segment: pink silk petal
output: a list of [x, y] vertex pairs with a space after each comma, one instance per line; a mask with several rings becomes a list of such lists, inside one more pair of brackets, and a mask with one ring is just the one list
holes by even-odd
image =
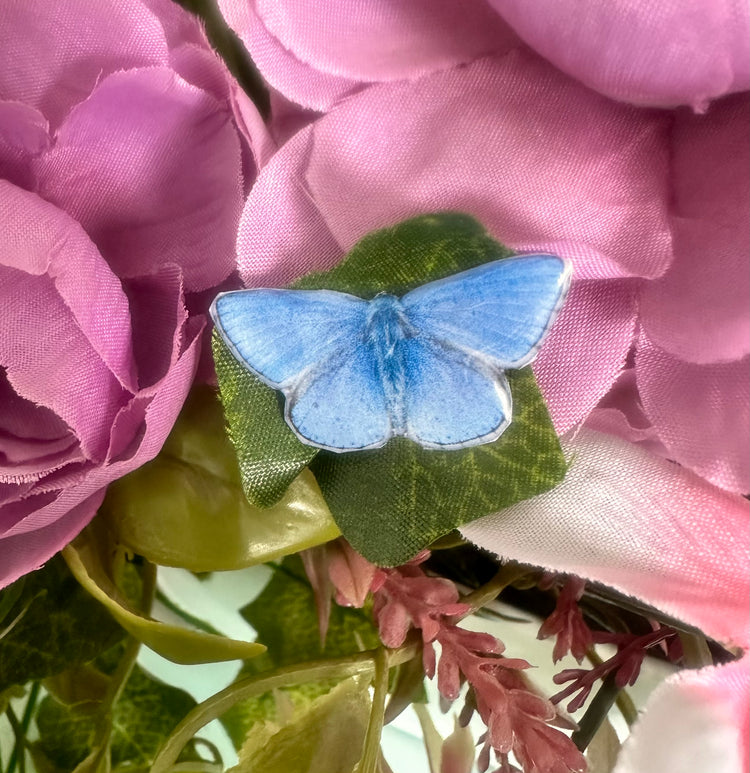
[[262, 171], [248, 196], [241, 218], [237, 238], [237, 258], [240, 275], [246, 286], [278, 286], [286, 284], [308, 272], [332, 267], [342, 259], [344, 252], [334, 239], [306, 187], [302, 176], [311, 141], [312, 128], [308, 127], [297, 134], [273, 157]]
[[673, 229], [675, 261], [665, 275], [645, 287], [641, 303], [643, 327], [651, 341], [677, 357], [699, 364], [736, 360], [750, 353], [750, 328], [747, 317], [750, 305], [750, 102], [745, 94], [715, 102], [706, 115], [678, 114], [673, 137], [674, 197]]
[[[69, 215], [36, 196], [0, 180], [0, 221], [4, 226], [0, 234], [1, 262], [31, 277], [36, 277], [56, 293], [94, 352], [98, 355], [125, 389], [135, 390], [135, 373], [131, 355], [130, 318], [128, 302], [120, 284], [84, 231]], [[37, 332], [44, 321], [50, 321], [48, 313], [38, 320], [32, 320], [27, 335]], [[7, 331], [17, 326], [8, 324]]]
[[0, 434], [2, 441], [0, 448], [0, 483], [20, 485], [33, 482], [72, 461], [81, 461], [85, 459], [75, 435], [65, 423], [49, 409], [25, 399], [17, 394], [8, 382], [5, 370], [0, 367]]
[[97, 82], [107, 75], [120, 69], [168, 63], [168, 51], [162, 26], [152, 12], [139, 0], [67, 0], [63, 4], [44, 0], [11, 0], [4, 3], [0, 19], [0, 38], [5, 62], [13, 64], [0, 69], [0, 98], [20, 101], [38, 109], [56, 127], [74, 104], [86, 98]]
[[483, 2], [456, 3], [452, 0], [412, 0], [407, 3], [395, 3], [376, 0], [365, 5], [355, 0], [341, 0], [312, 4], [298, 0], [253, 0], [255, 12], [271, 35], [298, 59], [325, 73], [365, 82], [411, 79], [468, 62], [490, 53], [508, 50], [518, 44], [518, 39], [505, 22]]
[[117, 73], [101, 81], [88, 99], [73, 110], [59, 130], [55, 148], [39, 160], [37, 167], [40, 193], [79, 220], [118, 275], [128, 277], [146, 274], [166, 263], [176, 263], [183, 269], [186, 289], [199, 290], [218, 284], [234, 267], [234, 238], [242, 204], [241, 162], [239, 141], [228, 110], [206, 93], [190, 85], [166, 68], [150, 68]]
[[750, 591], [748, 572], [750, 536], [748, 502], [743, 498], [714, 487], [687, 470], [620, 439], [585, 428], [563, 446], [572, 463], [564, 481], [553, 490], [461, 527], [462, 534], [475, 544], [498, 555], [558, 572], [569, 573], [611, 586], [701, 630], [726, 645], [748, 645], [747, 597]]
[[750, 659], [746, 656], [742, 660], [726, 665], [692, 671], [683, 671], [668, 678], [650, 696], [644, 713], [634, 726], [632, 735], [626, 740], [613, 773], [694, 773], [698, 771], [714, 773], [747, 773], [750, 750], [748, 741], [750, 702]]
[[[531, 55], [513, 54], [411, 82], [374, 86], [342, 104], [284, 145], [260, 175], [247, 201], [240, 226], [237, 245], [240, 274], [248, 284], [284, 283], [312, 269], [330, 267], [366, 232], [430, 210], [459, 209], [475, 216], [501, 241], [521, 252], [548, 250], [573, 259], [576, 279], [662, 275], [672, 259], [667, 217], [666, 128], [663, 117], [615, 105], [567, 80]], [[405, 119], [402, 104], [411, 105]]]
[[462, 210], [477, 217], [497, 239], [520, 252], [549, 251], [574, 259], [577, 279], [662, 275], [671, 261], [671, 240], [667, 220], [667, 124], [663, 115], [617, 105], [581, 87], [532, 55], [519, 51], [413, 81], [373, 86], [340, 105], [313, 125], [313, 140], [305, 176], [310, 195], [339, 244], [347, 249], [367, 232], [417, 214], [444, 209]]
[[178, 266], [168, 264], [148, 276], [133, 278], [124, 282], [125, 291], [129, 295], [132, 321], [134, 357], [138, 368], [138, 382], [141, 389], [149, 387], [163, 379], [181, 354], [181, 343], [188, 314], [183, 297], [182, 275]]
[[0, 339], [0, 360], [15, 391], [26, 399], [50, 409], [76, 433], [86, 458], [103, 460], [109, 423], [134, 383], [130, 338], [130, 316], [127, 300], [120, 285], [80, 227], [64, 213], [32, 194], [0, 181], [0, 219], [5, 226], [0, 233], [0, 254], [7, 265], [0, 267], [3, 276], [0, 309], [0, 329], [7, 331]]
[[607, 282], [585, 281], [574, 283], [562, 311], [543, 346], [533, 368], [558, 434], [563, 434], [583, 420], [609, 390], [624, 366], [632, 343], [636, 320], [636, 311], [634, 289], [630, 281], [622, 280]]
[[642, 334], [635, 359], [638, 386], [645, 412], [672, 458], [718, 486], [739, 493], [750, 492], [750, 457], [747, 440], [750, 435], [750, 383], [748, 379], [749, 356], [736, 362], [695, 365], [676, 358], [654, 345]]
[[17, 102], [0, 102], [0, 179], [4, 179], [22, 188], [33, 190], [35, 182], [29, 166], [29, 160], [47, 149], [50, 144], [47, 121], [41, 113], [33, 107]]
[[298, 59], [281, 44], [268, 30], [258, 16], [249, 0], [218, 0], [218, 6], [228, 25], [236, 32], [247, 48], [252, 59], [270, 85], [298, 104], [316, 110], [324, 111], [346, 96], [356, 91], [361, 86], [357, 81], [319, 72]]
[[116, 462], [93, 469], [79, 485], [62, 490], [54, 500], [28, 514], [0, 538], [0, 588], [12, 582], [22, 575], [39, 567], [73, 538], [91, 520], [103, 498], [106, 485], [145, 463], [156, 456], [174, 423], [190, 388], [198, 361], [203, 321], [188, 324], [188, 344], [180, 359], [161, 382], [140, 393], [141, 397], [150, 399], [145, 415], [144, 433], [130, 455]]
[[713, 98], [750, 88], [749, 12], [746, 0], [695, 0], [651, 3], [640, 0], [610, 0], [604, 3], [587, 0], [560, 0], [542, 5], [522, 0], [488, 0], [528, 44], [566, 73], [608, 96], [637, 104], [667, 107], [686, 104], [700, 111]]

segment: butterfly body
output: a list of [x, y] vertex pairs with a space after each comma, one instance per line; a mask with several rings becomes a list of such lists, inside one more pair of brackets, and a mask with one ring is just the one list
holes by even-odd
[[384, 292], [369, 300], [329, 290], [251, 289], [219, 294], [210, 309], [217, 328], [237, 359], [266, 383], [285, 394], [285, 420], [303, 442], [329, 450], [344, 451], [377, 448], [396, 436], [406, 436], [426, 448], [455, 449], [490, 442], [500, 436], [512, 419], [512, 398], [503, 370], [522, 367], [533, 360], [564, 299], [569, 280], [569, 265], [556, 256], [536, 255], [500, 260], [418, 287], [400, 298]]

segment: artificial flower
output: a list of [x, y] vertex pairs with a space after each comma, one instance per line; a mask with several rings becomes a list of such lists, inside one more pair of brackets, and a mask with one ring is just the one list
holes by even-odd
[[208, 48], [198, 22], [171, 2], [130, 0], [124, 3], [14, 4], [0, 14], [3, 65], [0, 79], [0, 175], [2, 182], [3, 242], [0, 316], [3, 332], [0, 350], [2, 501], [0, 508], [0, 586], [39, 566], [74, 537], [96, 512], [109, 482], [154, 457], [169, 432], [195, 375], [205, 318], [188, 312], [187, 293], [215, 288], [233, 271], [235, 233], [243, 195], [242, 146], [229, 103], [220, 99], [225, 85], [223, 65]]

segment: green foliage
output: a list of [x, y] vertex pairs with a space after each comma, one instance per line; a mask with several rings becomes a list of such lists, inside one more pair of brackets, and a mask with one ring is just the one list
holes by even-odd
[[282, 725], [267, 721], [255, 724], [248, 734], [239, 753], [239, 764], [229, 773], [285, 773], [304, 770], [308, 773], [351, 773], [360, 757], [369, 718], [370, 704], [367, 681], [349, 678], [301, 709], [294, 711], [291, 718]]
[[56, 556], [41, 569], [28, 575], [19, 581], [22, 591], [19, 595], [14, 584], [0, 592], [0, 606], [4, 598], [15, 597], [4, 618], [6, 624], [20, 616], [15, 626], [0, 639], [0, 692], [13, 685], [57, 674], [75, 665], [93, 660], [100, 652], [112, 645], [124, 636], [124, 631], [97, 601], [92, 598], [77, 582], [60, 556]]
[[[111, 757], [112, 767], [127, 763], [130, 767], [149, 766], [164, 738], [195, 704], [194, 700], [185, 692], [152, 679], [136, 665], [120, 698], [112, 709]], [[38, 748], [49, 762], [62, 771], [69, 771], [86, 758], [93, 749], [101, 716], [88, 705], [65, 705], [48, 695], [41, 703], [36, 718], [40, 736]], [[199, 759], [189, 748], [186, 754], [188, 759]]]
[[214, 332], [212, 341], [215, 366], [230, 437], [235, 446], [244, 490], [249, 501], [261, 507], [269, 507], [279, 501], [292, 482], [316, 455], [317, 450], [300, 442], [284, 421], [278, 395], [245, 369], [233, 356], [218, 334]]
[[[243, 666], [241, 676], [248, 676], [291, 664], [344, 655], [376, 647], [380, 642], [369, 611], [333, 605], [325, 645], [321, 643], [318, 631], [318, 620], [313, 591], [306, 579], [300, 560], [296, 556], [285, 559], [261, 594], [242, 610], [242, 614], [257, 631], [258, 637], [268, 648], [267, 652]], [[255, 722], [265, 720], [278, 721], [277, 706], [273, 695], [266, 694], [239, 703], [224, 715], [222, 721], [235, 744], [239, 746], [248, 730]], [[295, 707], [302, 708], [334, 686], [334, 682], [319, 682], [300, 685], [283, 691]]]
[[[264, 505], [276, 500], [303, 466], [309, 463], [341, 532], [357, 550], [374, 563], [392, 565], [403, 563], [437, 538], [460, 525], [550, 489], [564, 477], [566, 464], [544, 403], [530, 369], [508, 373], [515, 410], [510, 428], [495, 443], [454, 451], [426, 450], [401, 437], [376, 450], [341, 454], [316, 450], [301, 443], [284, 422], [278, 395], [239, 365], [215, 338], [216, 365], [231, 436], [238, 452], [245, 490], [251, 500]], [[400, 295], [417, 286], [512, 254], [492, 239], [474, 219], [454, 212], [418, 217], [366, 236], [352, 249], [344, 261], [330, 271], [311, 274], [296, 282], [295, 287], [308, 289], [329, 288], [369, 298], [384, 290]]]
[[155, 459], [110, 486], [102, 510], [119, 542], [134, 552], [160, 565], [178, 566], [195, 571], [230, 570], [268, 561], [335, 538], [339, 533], [312, 474], [307, 470], [292, 481], [282, 499], [274, 506], [266, 509], [251, 505], [243, 494], [236, 453], [226, 434], [224, 416], [215, 392], [207, 387], [200, 387], [193, 390], [163, 448]]

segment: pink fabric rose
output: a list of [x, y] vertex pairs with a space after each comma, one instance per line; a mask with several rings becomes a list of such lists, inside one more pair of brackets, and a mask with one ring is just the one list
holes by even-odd
[[108, 484], [156, 455], [179, 411], [197, 368], [205, 317], [189, 314], [186, 293], [211, 290], [234, 270], [234, 240], [243, 198], [243, 149], [228, 100], [224, 66], [208, 48], [197, 20], [172, 3], [162, 0], [51, 4], [40, 1], [10, 4], [0, 16], [0, 209], [3, 227], [0, 242], [0, 587], [40, 565], [76, 535], [95, 513]]
[[612, 98], [636, 104], [669, 107], [686, 104], [703, 111], [711, 99], [750, 88], [750, 14], [743, 0], [694, 0], [678, 4], [645, 3], [638, 0], [538, 2], [523, 0], [472, 0], [460, 4], [450, 0], [389, 3], [378, 0], [364, 4], [355, 0], [340, 0], [311, 4], [294, 0], [218, 0], [220, 8], [230, 26], [238, 33], [270, 85], [298, 105], [324, 111], [369, 84], [418, 77], [527, 44], [567, 74]]
[[[520, 252], [548, 250], [569, 258], [575, 267], [570, 297], [534, 368], [558, 431], [566, 435], [575, 462], [552, 507], [540, 508], [536, 499], [518, 506], [519, 519], [491, 516], [463, 528], [468, 538], [507, 557], [605, 582], [694, 624], [726, 644], [747, 647], [747, 503], [736, 493], [750, 490], [746, 445], [749, 424], [747, 380], [739, 376], [748, 363], [747, 204], [747, 107], [744, 95], [719, 100], [703, 115], [636, 108], [613, 102], [568, 77], [523, 47], [452, 67], [447, 65], [400, 80], [389, 79], [336, 94], [327, 113], [295, 134], [264, 166], [245, 206], [238, 235], [238, 258], [242, 279], [250, 286], [283, 284], [310, 270], [331, 267], [365, 233], [420, 213], [444, 209], [464, 210], [482, 221], [494, 237]], [[748, 688], [743, 664], [675, 678], [661, 693], [668, 706], [716, 687], [702, 740], [720, 726], [734, 765], [742, 754], [737, 727], [725, 706], [740, 704]], [[618, 770], [632, 772], [649, 752], [650, 719], [638, 728]], [[293, 95], [319, 93], [318, 68], [308, 81], [299, 73]], [[580, 542], [577, 563], [559, 532]], [[275, 59], [275, 75], [288, 71]]]

